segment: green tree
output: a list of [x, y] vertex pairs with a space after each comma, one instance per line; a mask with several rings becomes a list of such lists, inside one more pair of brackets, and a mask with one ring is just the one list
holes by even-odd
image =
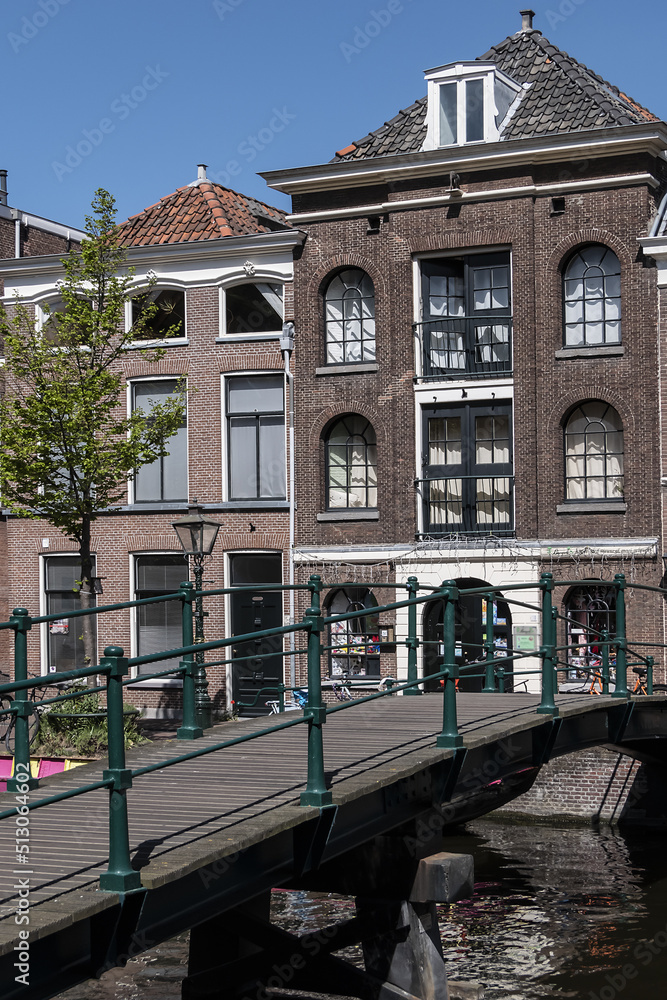
[[[0, 489], [4, 505], [20, 516], [47, 520], [78, 544], [81, 561], [81, 603], [83, 608], [93, 606], [93, 555], [91, 551], [91, 526], [105, 511], [125, 501], [127, 484], [140, 468], [169, 453], [169, 440], [182, 422], [185, 410], [184, 390], [146, 413], [139, 408], [126, 416], [124, 404], [126, 381], [123, 366], [129, 344], [150, 339], [150, 321], [158, 308], [144, 297], [144, 305], [130, 331], [125, 331], [125, 304], [130, 298], [133, 269], [127, 267], [125, 250], [119, 245], [113, 197], [99, 188], [92, 203], [93, 214], [86, 219], [87, 238], [63, 260], [63, 278], [58, 291], [62, 309], [50, 311], [39, 330], [32, 311], [19, 301], [0, 320], [0, 332], [4, 339], [4, 391], [0, 406]], [[81, 618], [85, 663], [93, 663], [95, 629], [89, 616]], [[149, 347], [140, 351], [144, 360], [157, 361], [163, 352]]]

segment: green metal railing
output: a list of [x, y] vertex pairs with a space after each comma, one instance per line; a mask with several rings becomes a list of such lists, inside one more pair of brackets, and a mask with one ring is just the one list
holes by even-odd
[[[325, 779], [324, 727], [329, 715], [387, 697], [423, 694], [425, 685], [442, 685], [442, 728], [434, 740], [438, 748], [455, 751], [464, 745], [457, 717], [457, 686], [462, 671], [457, 661], [456, 606], [460, 598], [480, 595], [486, 599], [485, 637], [476, 674], [467, 668], [464, 676], [481, 679], [483, 692], [503, 694], [507, 677], [522, 660], [540, 658], [540, 670], [522, 670], [518, 677], [540, 676], [540, 701], [535, 711], [553, 718], [559, 714], [556, 700], [558, 672], [573, 668], [559, 665], [559, 656], [575, 647], [557, 645], [557, 614], [553, 605], [554, 586], [582, 585], [582, 581], [554, 581], [551, 573], [542, 573], [540, 581], [496, 587], [459, 589], [453, 580], [444, 581], [440, 587], [423, 586], [412, 576], [403, 584], [381, 584], [382, 588], [406, 590], [406, 597], [372, 609], [373, 615], [407, 609], [407, 680], [340, 704], [325, 705], [322, 687], [322, 654], [329, 648], [321, 641], [327, 626], [359, 617], [359, 611], [325, 617], [321, 607], [322, 579], [312, 575], [306, 585], [290, 587], [266, 584], [265, 590], [306, 590], [311, 602], [300, 623], [196, 644], [193, 638], [193, 603], [198, 597], [222, 596], [242, 589], [257, 591], [255, 587], [196, 592], [188, 581], [174, 594], [67, 613], [70, 618], [122, 610], [152, 603], [180, 600], [182, 607], [182, 647], [128, 659], [120, 646], [108, 645], [98, 665], [28, 679], [28, 633], [33, 625], [60, 619], [60, 614], [32, 617], [25, 608], [16, 608], [8, 621], [0, 624], [1, 629], [14, 632], [14, 680], [0, 686], [0, 695], [13, 694], [12, 706], [4, 713], [15, 716], [15, 769], [7, 789], [23, 795], [38, 786], [38, 780], [29, 777], [29, 721], [36, 704], [47, 705], [77, 696], [79, 692], [62, 694], [37, 703], [29, 695], [35, 689], [74, 680], [103, 677], [104, 683], [88, 690], [106, 692], [109, 758], [101, 780], [27, 803], [28, 811], [103, 788], [109, 789], [109, 868], [100, 880], [103, 891], [126, 892], [140, 889], [140, 874], [132, 869], [129, 845], [127, 792], [136, 777], [299, 725], [307, 726], [307, 781], [299, 800], [303, 806], [327, 807], [333, 800]], [[141, 676], [141, 680], [176, 675], [183, 679], [183, 722], [177, 732], [178, 740], [193, 741], [204, 735], [197, 715], [195, 654], [224, 650], [232, 644], [303, 633], [305, 643], [295, 652], [307, 659], [307, 702], [302, 713], [291, 713], [266, 727], [139, 768], [127, 768], [124, 745], [123, 688], [139, 679], [130, 675], [132, 669], [178, 657], [178, 666]], [[616, 656], [613, 698], [628, 699], [627, 670], [637, 663], [647, 670], [647, 693], [653, 693], [653, 657], [637, 652], [637, 646], [665, 649], [667, 644], [638, 642], [629, 647], [626, 632], [625, 577], [618, 573], [613, 582], [616, 598], [616, 632], [612, 637], [603, 631], [595, 634], [601, 655], [600, 675], [603, 694], [608, 694], [611, 683], [610, 655]], [[540, 614], [543, 641], [538, 651], [510, 651], [500, 656], [494, 642], [493, 604], [501, 598], [505, 603]], [[443, 603], [443, 637], [440, 670], [418, 677], [418, 649], [427, 645], [417, 632], [417, 607], [437, 599]], [[276, 693], [282, 710], [285, 706], [285, 693], [294, 689], [282, 684], [258, 691]], [[521, 601], [519, 592], [538, 589], [540, 604]], [[0, 820], [17, 814], [18, 806], [0, 812]], [[208, 666], [238, 662], [234, 657], [211, 661]], [[639, 589], [666, 595], [665, 589], [634, 585]], [[258, 656], [295, 655], [292, 649]]]

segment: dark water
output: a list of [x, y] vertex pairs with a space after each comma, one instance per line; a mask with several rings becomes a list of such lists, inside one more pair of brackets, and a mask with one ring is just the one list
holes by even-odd
[[[447, 840], [444, 849], [474, 854], [476, 883], [474, 899], [439, 908], [444, 951], [451, 979], [481, 981], [490, 1000], [546, 1000], [550, 998], [581, 998], [585, 1000], [667, 1000], [667, 835], [647, 833], [627, 835], [581, 827], [559, 828], [480, 821], [469, 825], [465, 834]], [[180, 985], [187, 964], [187, 935], [183, 935], [136, 959], [125, 967], [62, 994], [63, 1000], [180, 1000]], [[298, 893], [273, 893], [273, 918], [288, 930], [313, 931], [353, 915], [353, 903], [347, 899]]]

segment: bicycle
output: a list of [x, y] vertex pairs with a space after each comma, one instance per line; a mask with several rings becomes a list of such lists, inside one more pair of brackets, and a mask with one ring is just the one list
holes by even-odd
[[[292, 693], [292, 701], [283, 700], [283, 711], [293, 711], [302, 709], [307, 705], [308, 693], [306, 689], [294, 689]], [[269, 700], [265, 703], [269, 708], [269, 715], [276, 715], [281, 713], [280, 700]]]
[[[13, 700], [3, 695], [0, 699], [0, 709], [4, 714], [0, 716], [0, 742], [4, 742], [7, 751], [13, 756], [15, 752], [15, 740], [16, 714], [9, 711]], [[46, 697], [47, 685], [27, 691], [28, 696], [32, 694], [33, 700], [38, 703], [32, 709], [28, 719], [28, 742], [30, 748], [36, 742], [40, 726], [40, 715], [47, 707], [39, 707], [39, 703]]]
[[[648, 693], [646, 682], [647, 678], [647, 669], [642, 667], [633, 667], [632, 670], [637, 676], [636, 681], [631, 693], [635, 695], [647, 695]], [[653, 693], [660, 692], [667, 692], [667, 685], [663, 684], [653, 684]]]

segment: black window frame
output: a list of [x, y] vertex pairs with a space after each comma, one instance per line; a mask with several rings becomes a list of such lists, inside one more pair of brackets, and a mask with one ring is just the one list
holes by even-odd
[[[324, 358], [325, 364], [333, 369], [342, 365], [359, 365], [377, 363], [376, 294], [375, 284], [367, 271], [355, 265], [351, 265], [343, 268], [339, 268], [332, 274], [328, 278], [323, 297], [324, 327]], [[334, 282], [348, 272], [357, 272], [360, 276], [357, 288], [362, 299], [372, 302], [372, 316], [367, 319], [372, 320], [373, 330], [373, 337], [367, 337], [363, 335], [364, 323], [368, 321], [362, 315], [360, 322], [362, 326], [362, 335], [359, 341], [361, 355], [360, 359], [350, 359], [347, 355], [347, 350], [349, 343], [358, 343], [346, 336], [346, 324], [351, 321], [344, 317], [340, 320], [330, 320], [327, 315], [331, 289]], [[330, 340], [329, 335], [330, 326], [334, 322], [341, 322], [343, 329], [343, 338], [341, 344], [343, 356], [341, 360], [330, 360], [329, 355]], [[372, 291], [372, 295], [364, 296], [360, 288], [364, 280], [369, 281]], [[366, 347], [372, 342], [372, 351], [367, 352]], [[349, 285], [346, 291], [353, 286]]]
[[[563, 446], [564, 462], [563, 466], [565, 503], [575, 503], [624, 502], [625, 494], [624, 488], [625, 472], [625, 429], [621, 415], [613, 405], [603, 400], [589, 399], [579, 403], [569, 411], [563, 423]], [[602, 423], [610, 411], [618, 418], [618, 427], [604, 427], [605, 448], [602, 456], [604, 460], [604, 473], [601, 477], [588, 474], [588, 461], [597, 454], [585, 448], [581, 455], [584, 459], [585, 467], [583, 477], [568, 475], [568, 458], [577, 456], [575, 452], [568, 452], [568, 437], [575, 432], [568, 431], [571, 422], [579, 410], [589, 422], [584, 433], [585, 444], [589, 429], [591, 423]], [[605, 488], [603, 496], [589, 496], [589, 480], [604, 479]], [[615, 452], [608, 450], [607, 442], [609, 434], [620, 434], [623, 450]], [[569, 483], [580, 480], [584, 485], [583, 497], [569, 496]], [[600, 404], [606, 408], [602, 416], [591, 418], [585, 411], [586, 406]], [[621, 455], [621, 472], [617, 474], [609, 474], [609, 459]], [[621, 479], [622, 491], [609, 490], [608, 481]]]
[[[562, 328], [562, 345], [565, 350], [593, 350], [600, 347], [621, 347], [623, 343], [623, 317], [622, 270], [620, 258], [612, 248], [603, 243], [589, 243], [579, 246], [569, 254], [562, 265], [561, 282]], [[619, 295], [612, 298], [619, 300], [619, 314], [618, 318], [619, 332], [618, 340], [607, 339], [606, 332], [607, 318], [603, 319], [604, 339], [600, 341], [591, 343], [587, 342], [586, 335], [587, 324], [585, 314], [582, 321], [583, 331], [583, 343], [577, 344], [568, 341], [568, 328], [566, 308], [569, 300], [567, 296], [566, 282], [573, 279], [568, 278], [568, 272], [576, 258], [591, 248], [603, 249], [605, 253], [603, 258], [610, 254], [615, 258], [618, 265]], [[613, 274], [604, 274], [604, 280], [606, 284], [607, 278], [617, 276], [615, 271]], [[585, 304], [586, 299], [584, 294], [583, 300]], [[603, 295], [603, 302], [607, 300]]]
[[[228, 376], [225, 380], [225, 404], [227, 460], [226, 465], [227, 487], [228, 501], [247, 502], [281, 501], [287, 498], [286, 464], [287, 452], [285, 438], [286, 417], [285, 410], [285, 376], [281, 373], [255, 373], [250, 371], [242, 374]], [[255, 420], [255, 447], [256, 487], [254, 496], [235, 496], [233, 492], [232, 459], [232, 427], [234, 419]], [[260, 431], [263, 418], [280, 419], [282, 423], [283, 441], [283, 479], [284, 489], [282, 494], [262, 494]], [[278, 410], [251, 410], [230, 412], [230, 391], [233, 385], [242, 379], [273, 380], [280, 383], [282, 394], [282, 408]]]
[[[374, 427], [370, 420], [358, 413], [350, 412], [337, 417], [329, 424], [324, 437], [325, 477], [325, 500], [327, 512], [368, 510], [373, 511], [378, 510], [377, 453], [377, 435]], [[366, 503], [361, 505], [353, 506], [331, 506], [331, 463], [330, 459], [331, 441], [331, 436], [336, 427], [350, 418], [358, 418], [366, 421], [363, 431], [357, 436], [364, 437], [365, 468], [366, 472], [365, 485], [360, 488], [365, 491]], [[345, 464], [346, 474], [346, 484], [345, 492], [349, 495], [352, 490], [358, 488], [352, 485], [350, 470], [356, 467], [349, 460], [350, 450], [356, 446], [349, 443], [349, 438], [357, 435], [348, 434], [348, 442], [346, 448], [348, 459]], [[376, 459], [374, 464], [368, 460], [368, 452], [370, 448], [375, 448]], [[369, 491], [375, 489], [376, 501], [374, 505], [368, 503]], [[375, 469], [375, 484], [369, 483], [368, 469]], [[373, 437], [373, 441], [368, 440], [365, 436], [366, 432], [370, 427]]]
[[[512, 259], [511, 250], [506, 250], [426, 257], [420, 260], [421, 315], [416, 327], [420, 339], [422, 356], [422, 378], [481, 378], [512, 374], [512, 328], [513, 308]], [[482, 268], [507, 268], [507, 284], [499, 287], [507, 288], [508, 303], [506, 307], [474, 309], [474, 272]], [[458, 278], [462, 283], [463, 315], [435, 316], [430, 313], [431, 281], [439, 269], [444, 277]], [[479, 340], [477, 330], [486, 325], [492, 328], [489, 334], [484, 334]], [[493, 340], [496, 327], [504, 327], [502, 339]], [[498, 353], [498, 360], [493, 360], [493, 353]]]
[[[427, 535], [462, 534], [480, 535], [487, 534], [513, 536], [515, 531], [514, 502], [513, 404], [509, 401], [496, 403], [473, 402], [450, 405], [440, 405], [422, 408], [422, 479], [417, 481], [421, 489], [423, 514], [423, 533]], [[502, 463], [477, 463], [476, 458], [476, 418], [507, 416], [508, 423], [509, 461]], [[429, 464], [429, 419], [461, 418], [461, 463]], [[477, 480], [508, 480], [509, 521], [479, 522], [476, 516], [477, 504], [476, 500]], [[461, 480], [462, 517], [460, 522], [446, 522], [438, 523], [430, 521], [431, 481]]]
[[[327, 617], [357, 612], [357, 616], [340, 622], [330, 623], [327, 629], [329, 665], [329, 677], [333, 679], [356, 676], [376, 678], [380, 676], [380, 643], [378, 602], [372, 589], [362, 585], [338, 587], [328, 594], [324, 605]], [[340, 596], [348, 602], [345, 611], [332, 608]]]

